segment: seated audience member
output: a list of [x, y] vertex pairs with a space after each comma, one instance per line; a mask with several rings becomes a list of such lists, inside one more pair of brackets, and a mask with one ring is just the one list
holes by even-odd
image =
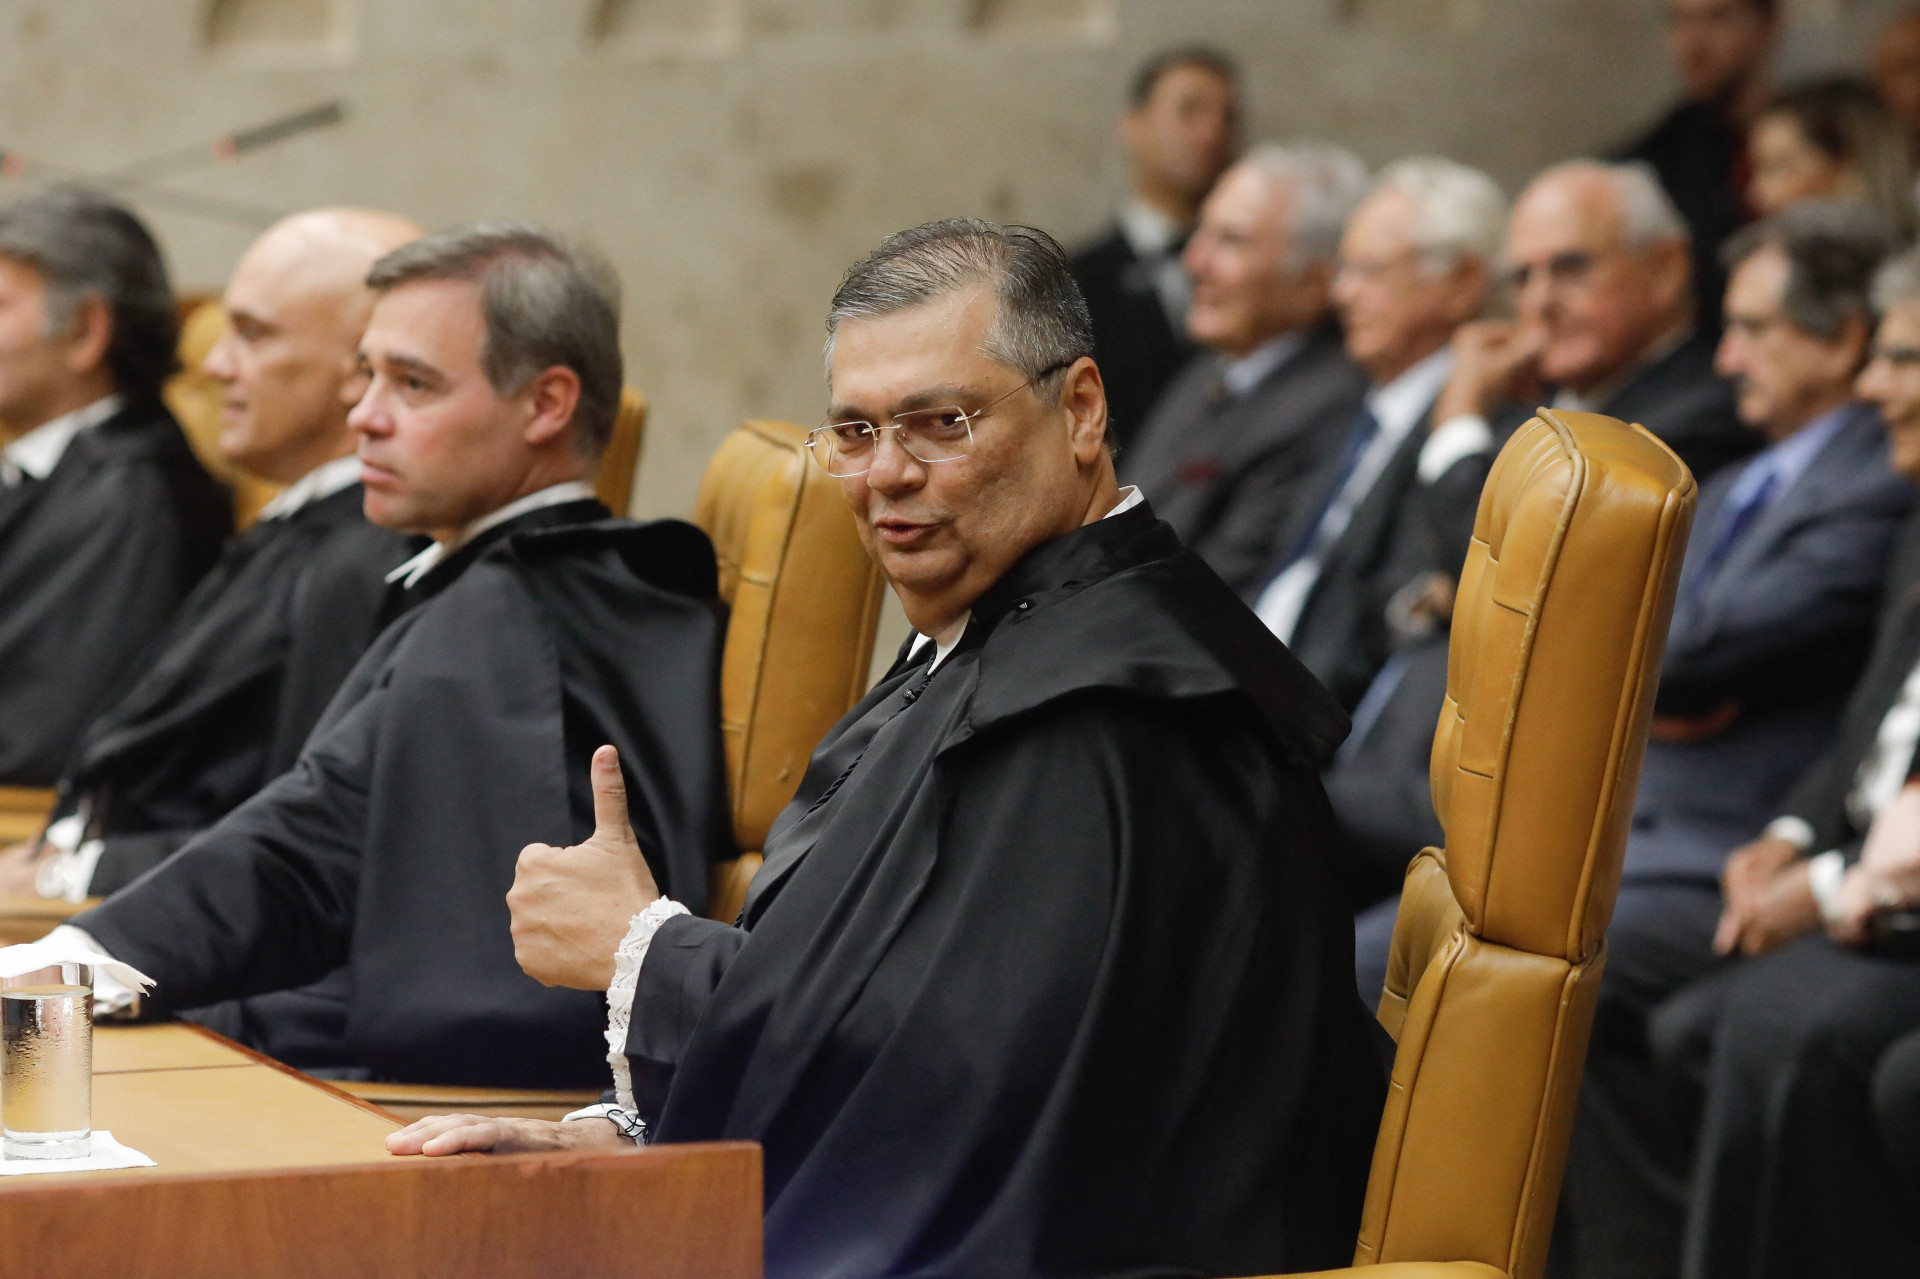
[[[1371, 379], [1365, 403], [1346, 432], [1337, 460], [1283, 531], [1276, 556], [1247, 597], [1264, 623], [1349, 708], [1358, 702], [1387, 656], [1386, 601], [1408, 578], [1399, 543], [1414, 534], [1408, 519], [1415, 487], [1439, 481], [1457, 457], [1428, 447], [1431, 410], [1452, 371], [1450, 340], [1460, 326], [1480, 313], [1488, 300], [1506, 212], [1504, 195], [1485, 174], [1442, 159], [1421, 157], [1387, 167], [1344, 231], [1333, 292], [1344, 325], [1347, 353]], [[1453, 521], [1457, 554], [1440, 554], [1454, 572], [1465, 555], [1483, 470], [1467, 467], [1444, 499], [1465, 516]]]
[[1671, 1192], [1672, 1129], [1659, 1105], [1645, 1021], [1660, 1000], [1716, 964], [1712, 936], [1722, 906], [1718, 880], [1729, 849], [1759, 834], [1787, 790], [1821, 752], [1865, 663], [1892, 545], [1914, 502], [1913, 487], [1890, 468], [1886, 431], [1876, 410], [1854, 398], [1852, 386], [1869, 352], [1872, 331], [1871, 282], [1886, 244], [1879, 220], [1857, 206], [1809, 203], [1745, 230], [1727, 245], [1730, 280], [1718, 366], [1736, 383], [1743, 420], [1768, 442], [1762, 453], [1704, 485], [1668, 635], [1654, 717], [1608, 939], [1609, 950], [1566, 1178], [1564, 1246], [1579, 1258], [1582, 1274], [1664, 1274], [1677, 1247]]
[[1718, 258], [1721, 245], [1748, 220], [1740, 178], [1747, 127], [1770, 94], [1772, 57], [1782, 28], [1779, 0], [1666, 0], [1668, 48], [1686, 89], [1686, 99], [1622, 152], [1620, 159], [1650, 164], [1691, 232], [1697, 316], [1705, 333], [1717, 335], [1726, 277]]
[[1226, 173], [1203, 207], [1201, 221], [1184, 256], [1195, 285], [1187, 332], [1207, 350], [1185, 368], [1162, 397], [1123, 463], [1125, 478], [1150, 493], [1174, 531], [1237, 592], [1253, 588], [1276, 554], [1276, 539], [1318, 473], [1336, 457], [1366, 392], [1366, 376], [1347, 356], [1331, 310], [1330, 287], [1341, 232], [1366, 183], [1365, 169], [1352, 154], [1324, 142], [1258, 147]]
[[1872, 58], [1872, 82], [1882, 102], [1898, 124], [1907, 143], [1909, 157], [1920, 159], [1920, 6], [1913, 6], [1889, 21], [1882, 29], [1875, 43]]
[[827, 735], [773, 833], [738, 927], [692, 917], [650, 882], [626, 826], [612, 750], [594, 758], [602, 826], [584, 846], [525, 850], [511, 901], [518, 954], [541, 979], [610, 994], [617, 1103], [610, 1116], [556, 1124], [459, 1116], [424, 1120], [388, 1139], [398, 1153], [595, 1145], [741, 1138], [763, 1143], [768, 1275], [1254, 1274], [1341, 1264], [1350, 1257], [1384, 1088], [1347, 961], [1350, 930], [1332, 875], [1317, 771], [1346, 728], [1338, 706], [1141, 499], [1115, 482], [1089, 325], [1059, 247], [1040, 231], [955, 220], [896, 234], [847, 274], [829, 313], [831, 419], [816, 440], [918, 633], [870, 695]]
[[1593, 411], [1644, 425], [1673, 449], [1702, 483], [1721, 467], [1754, 451], [1757, 438], [1741, 426], [1731, 388], [1713, 371], [1713, 341], [1692, 326], [1687, 228], [1646, 167], [1575, 161], [1546, 170], [1518, 198], [1509, 225], [1505, 257], [1518, 314], [1517, 322], [1467, 325], [1456, 340], [1455, 374], [1434, 415], [1450, 431], [1476, 430], [1497, 444], [1545, 401], [1558, 408]]
[[[1829, 748], [1790, 793], [1763, 837], [1733, 853], [1724, 872], [1726, 904], [1715, 945], [1747, 957], [1671, 997], [1651, 1019], [1651, 1042], [1669, 1092], [1691, 1103], [1700, 1125], [1684, 1231], [1687, 1274], [1891, 1275], [1908, 1273], [1920, 1244], [1912, 1202], [1898, 1178], [1913, 1175], [1920, 1058], [1920, 957], [1892, 950], [1901, 913], [1920, 905], [1920, 784], [1914, 780], [1920, 704], [1920, 516], [1909, 520], [1890, 570], [1873, 656]], [[1895, 470], [1920, 484], [1920, 254], [1910, 250], [1882, 268], [1874, 292], [1883, 317], [1859, 393], [1877, 404], [1886, 422]], [[1876, 1107], [1895, 1133], [1905, 1115], [1908, 1146], [1888, 1144], [1875, 1131]]]
[[1748, 141], [1749, 165], [1748, 202], [1759, 213], [1766, 216], [1806, 200], [1859, 200], [1877, 210], [1896, 234], [1911, 234], [1915, 219], [1912, 160], [1906, 135], [1872, 89], [1855, 79], [1833, 78], [1800, 85], [1776, 96], [1755, 120]]
[[1185, 334], [1190, 283], [1180, 258], [1205, 196], [1233, 157], [1238, 137], [1238, 75], [1227, 56], [1205, 47], [1182, 47], [1155, 54], [1136, 73], [1119, 131], [1130, 165], [1130, 192], [1107, 235], [1072, 256], [1072, 269], [1089, 307], [1108, 396], [1110, 437], [1117, 448], [1135, 438], [1157, 398], [1195, 351]]
[[225, 386], [220, 449], [247, 472], [286, 486], [189, 595], [129, 688], [87, 730], [60, 783], [60, 802], [44, 840], [10, 851], [0, 874], [0, 891], [80, 899], [112, 892], [146, 871], [289, 767], [347, 671], [372, 640], [386, 572], [408, 556], [406, 537], [366, 522], [353, 435], [346, 423], [356, 347], [373, 300], [363, 281], [375, 258], [420, 234], [419, 227], [391, 215], [342, 209], [296, 215], [267, 231], [241, 260], [223, 300], [232, 326], [206, 359], [205, 369]]
[[177, 308], [158, 248], [144, 227], [122, 207], [88, 193], [62, 190], [32, 196], [0, 209], [0, 440], [0, 655], [0, 786], [54, 786], [87, 723], [100, 711], [219, 551], [233, 521], [230, 497], [203, 469], [159, 397], [162, 383], [176, 366]]
[[377, 296], [359, 351], [366, 391], [352, 411], [368, 518], [385, 527], [432, 534], [433, 543], [393, 573], [399, 613], [348, 676], [290, 770], [135, 883], [73, 920], [105, 950], [157, 979], [149, 1002], [166, 1012], [254, 995], [237, 1030], [250, 1044], [299, 1064], [368, 1071], [390, 1079], [530, 1086], [576, 1086], [602, 1073], [602, 1000], [580, 992], [543, 989], [514, 963], [505, 899], [517, 849], [531, 840], [590, 833], [593, 801], [583, 767], [600, 742], [617, 743], [651, 872], [698, 903], [729, 832], [714, 683], [721, 633], [712, 547], [690, 525], [613, 520], [585, 482], [613, 427], [621, 390], [617, 288], [609, 273], [531, 226], [491, 222], [430, 235], [379, 258], [366, 281]]

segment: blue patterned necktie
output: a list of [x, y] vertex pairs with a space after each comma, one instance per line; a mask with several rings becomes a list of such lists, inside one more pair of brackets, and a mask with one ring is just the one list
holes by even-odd
[[1693, 575], [1692, 586], [1695, 591], [1705, 590], [1736, 544], [1766, 507], [1778, 486], [1779, 472], [1771, 469], [1766, 476], [1742, 501], [1730, 503], [1721, 513], [1714, 535], [1697, 573]]

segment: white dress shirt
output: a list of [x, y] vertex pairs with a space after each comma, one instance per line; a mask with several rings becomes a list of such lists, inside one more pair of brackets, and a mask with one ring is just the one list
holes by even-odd
[[1168, 319], [1176, 334], [1183, 332], [1191, 297], [1191, 281], [1174, 247], [1185, 229], [1161, 211], [1135, 198], [1118, 209], [1116, 218], [1122, 235], [1135, 256], [1149, 271], [1149, 279]]
[[575, 501], [594, 499], [596, 494], [592, 486], [582, 481], [569, 481], [549, 486], [507, 504], [465, 526], [457, 536], [446, 543], [434, 542], [417, 555], [399, 565], [387, 575], [386, 580], [411, 587], [447, 557], [485, 531], [531, 511]]
[[[1366, 402], [1379, 427], [1323, 515], [1313, 540], [1322, 548], [1329, 546], [1344, 532], [1353, 515], [1409, 434], [1416, 429], [1450, 378], [1454, 361], [1450, 349], [1444, 346], [1370, 393]], [[1254, 609], [1273, 634], [1289, 643], [1324, 564], [1320, 555], [1304, 555], [1287, 566], [1263, 589]]]
[[351, 454], [323, 463], [280, 491], [259, 511], [258, 520], [264, 522], [288, 517], [307, 506], [343, 490], [358, 482], [360, 477], [360, 464], [357, 456]]
[[0, 449], [0, 487], [15, 488], [26, 479], [44, 480], [52, 473], [73, 441], [80, 433], [109, 419], [122, 408], [122, 398], [116, 393], [53, 419], [29, 431]]

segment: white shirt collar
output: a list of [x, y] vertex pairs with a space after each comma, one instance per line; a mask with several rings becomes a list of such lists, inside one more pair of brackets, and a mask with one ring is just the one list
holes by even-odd
[[1122, 235], [1137, 258], [1150, 259], [1167, 255], [1185, 228], [1159, 210], [1140, 200], [1134, 199], [1120, 207], [1116, 218]]
[[522, 497], [470, 523], [449, 543], [434, 542], [417, 555], [393, 569], [385, 578], [389, 583], [396, 582], [410, 588], [442, 561], [486, 530], [532, 511], [569, 502], [593, 499], [596, 495], [592, 486], [582, 481], [570, 481], [553, 485]]
[[[964, 634], [971, 615], [970, 610], [953, 623], [944, 634], [948, 637], [943, 640], [923, 634], [917, 634], [909, 651], [910, 656], [920, 653], [928, 643], [936, 643], [936, 654], [928, 671], [935, 669], [946, 660]], [[1101, 519], [1112, 518], [1141, 504], [1146, 499], [1138, 485], [1122, 488], [1119, 500]]]
[[1368, 405], [1379, 425], [1381, 434], [1399, 441], [1426, 414], [1447, 384], [1453, 368], [1453, 357], [1450, 347], [1443, 346], [1368, 395]]
[[1277, 368], [1299, 351], [1308, 338], [1305, 330], [1297, 330], [1271, 339], [1244, 356], [1227, 359], [1220, 372], [1228, 392], [1236, 398], [1249, 392]]
[[46, 422], [21, 436], [0, 449], [0, 475], [4, 475], [6, 485], [17, 484], [22, 476], [44, 481], [56, 468], [73, 440], [82, 432], [105, 421], [119, 411], [124, 401], [115, 393]]
[[289, 517], [306, 506], [346, 489], [360, 480], [360, 464], [357, 456], [349, 454], [322, 464], [282, 490], [261, 509], [258, 518], [262, 522]]

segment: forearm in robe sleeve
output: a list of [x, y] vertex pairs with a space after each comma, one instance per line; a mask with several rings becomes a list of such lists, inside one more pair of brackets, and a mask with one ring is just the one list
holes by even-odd
[[167, 830], [103, 837], [102, 851], [87, 887], [88, 895], [102, 898], [111, 895], [162, 863], [175, 852], [201, 834], [202, 830]]
[[682, 915], [667, 920], [655, 935], [639, 971], [626, 1046], [635, 1102], [642, 1118], [651, 1124], [657, 1119], [686, 1046], [732, 958], [746, 942], [747, 931], [696, 916]]
[[157, 979], [146, 1006], [159, 1013], [310, 984], [345, 963], [352, 930], [368, 805], [368, 788], [383, 693], [376, 689], [331, 724], [289, 771], [167, 860], [98, 907], [71, 920], [96, 938], [108, 952]]

